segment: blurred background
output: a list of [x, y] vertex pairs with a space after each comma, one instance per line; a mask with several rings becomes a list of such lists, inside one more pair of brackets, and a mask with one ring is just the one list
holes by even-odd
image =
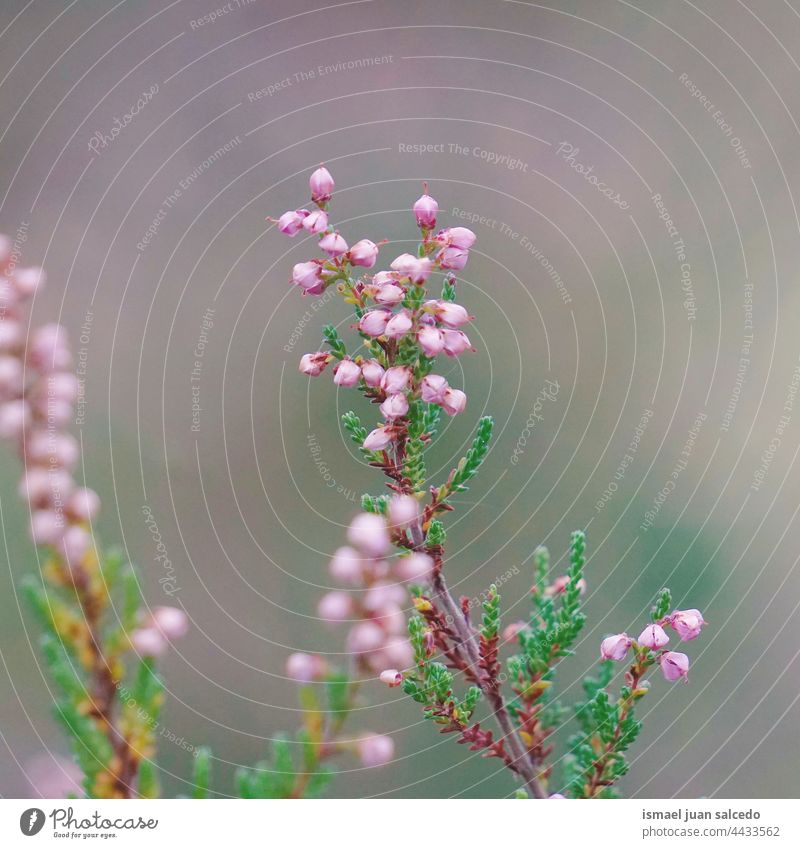
[[[502, 587], [508, 623], [526, 614], [531, 552], [542, 542], [561, 558], [574, 528], [587, 528], [589, 543], [587, 625], [576, 655], [559, 673], [567, 702], [576, 699], [604, 634], [640, 627], [657, 589], [671, 585], [677, 606], [700, 607], [711, 625], [690, 648], [693, 664], [688, 687], [655, 679], [623, 792], [640, 797], [795, 797], [800, 790], [797, 515], [800, 504], [798, 365], [800, 13], [790, 2], [555, 0], [549, 3], [448, 0], [317, 3], [303, 0], [54, 3], [7, 0], [0, 11], [0, 229], [17, 242], [24, 262], [45, 265], [50, 281], [33, 305], [35, 323], [58, 319], [70, 328], [85, 383], [85, 400], [74, 426], [84, 445], [86, 477], [104, 498], [100, 532], [138, 564], [147, 603], [164, 603], [163, 572], [143, 510], [149, 508], [163, 538], [192, 631], [163, 662], [169, 693], [162, 724], [188, 745], [212, 745], [218, 793], [232, 793], [232, 770], [261, 756], [270, 738], [297, 725], [296, 686], [282, 672], [292, 650], [337, 655], [343, 639], [316, 620], [316, 602], [329, 583], [325, 567], [364, 491], [378, 493], [382, 484], [341, 432], [338, 416], [359, 400], [296, 373], [300, 354], [318, 349], [323, 323], [351, 323], [341, 302], [303, 298], [287, 284], [290, 266], [314, 255], [312, 240], [282, 238], [264, 218], [306, 204], [308, 173], [324, 161], [337, 181], [332, 215], [345, 238], [389, 238], [384, 258], [403, 251], [417, 236], [410, 208], [426, 179], [441, 208], [440, 225], [470, 225], [479, 237], [459, 290], [472, 315], [476, 353], [453, 362], [448, 378], [471, 398], [431, 455], [437, 480], [463, 450], [480, 414], [491, 411], [498, 423], [490, 460], [450, 520], [447, 572], [454, 590], [471, 596], [514, 566], [520, 572]], [[19, 579], [38, 567], [15, 492], [18, 468], [9, 452], [0, 466], [2, 535], [0, 590], [0, 794], [29, 796], [31, 767], [67, 753], [51, 714], [51, 694], [36, 655], [37, 628], [18, 596]], [[385, 770], [366, 770], [345, 757], [332, 795], [397, 797], [504, 796], [514, 792], [509, 774], [426, 725], [410, 700], [370, 682], [352, 729], [392, 733], [398, 754]], [[163, 738], [158, 756], [167, 793], [185, 792], [191, 754]]]

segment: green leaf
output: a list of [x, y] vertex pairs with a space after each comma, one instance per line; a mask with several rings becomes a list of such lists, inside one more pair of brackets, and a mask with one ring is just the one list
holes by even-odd
[[192, 797], [196, 799], [206, 799], [210, 797], [209, 791], [211, 776], [211, 750], [207, 747], [203, 746], [196, 749], [192, 777], [193, 786]]

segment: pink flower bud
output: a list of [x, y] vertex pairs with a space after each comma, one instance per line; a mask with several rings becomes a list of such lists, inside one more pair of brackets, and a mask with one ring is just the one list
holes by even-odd
[[64, 370], [70, 367], [71, 361], [67, 331], [62, 325], [51, 323], [40, 327], [31, 336], [27, 352], [29, 361], [32, 367], [43, 373], [56, 370]]
[[289, 678], [302, 683], [309, 683], [322, 677], [326, 671], [326, 665], [323, 659], [318, 656], [299, 652], [291, 654], [287, 659], [286, 664], [286, 673]]
[[380, 271], [373, 275], [371, 282], [373, 286], [382, 287], [391, 284], [396, 284], [399, 278], [399, 274], [395, 271]]
[[22, 327], [18, 321], [13, 320], [7, 316], [3, 316], [0, 320], [0, 351], [5, 352], [11, 351], [20, 346], [23, 341], [24, 336]]
[[632, 641], [625, 632], [608, 637], [601, 642], [601, 659], [608, 660], [620, 661], [624, 659], [632, 643]]
[[388, 515], [390, 523], [393, 527], [398, 527], [402, 528], [407, 527], [419, 517], [419, 505], [417, 499], [409, 495], [395, 495], [389, 500], [388, 509]]
[[702, 628], [707, 624], [699, 610], [695, 609], [687, 610], [676, 610], [668, 617], [667, 621], [675, 630], [682, 641], [689, 641], [699, 636]]
[[365, 563], [360, 553], [350, 546], [342, 546], [336, 550], [329, 564], [329, 571], [336, 580], [346, 584], [356, 586], [361, 582]]
[[398, 635], [407, 632], [407, 626], [405, 616], [401, 607], [397, 604], [385, 604], [375, 611], [375, 622], [381, 627], [385, 634]]
[[33, 404], [33, 409], [39, 416], [47, 421], [48, 426], [53, 427], [65, 427], [70, 421], [73, 414], [73, 405], [69, 402], [52, 398], [37, 398]]
[[437, 258], [440, 268], [450, 270], [461, 270], [466, 266], [469, 256], [468, 250], [455, 247], [445, 247], [437, 254]]
[[657, 650], [661, 648], [669, 642], [669, 637], [661, 626], [657, 624], [650, 624], [641, 633], [637, 641], [642, 646], [652, 650]]
[[152, 617], [154, 624], [158, 627], [165, 638], [170, 641], [182, 638], [188, 633], [189, 627], [189, 621], [187, 616], [184, 611], [175, 607], [167, 606], [159, 606], [154, 609]]
[[374, 388], [380, 386], [382, 380], [385, 373], [384, 369], [377, 360], [372, 359], [362, 363], [361, 370], [363, 379], [367, 386]]
[[528, 629], [527, 623], [523, 621], [518, 621], [509, 624], [503, 629], [502, 634], [503, 640], [507, 642], [516, 639], [520, 632], [522, 632]]
[[[561, 575], [554, 580], [553, 583], [545, 588], [544, 593], [545, 597], [552, 597], [564, 592], [569, 582], [569, 577], [565, 575]], [[586, 588], [586, 581], [582, 577], [578, 582], [579, 593], [584, 595]]]
[[365, 512], [357, 515], [350, 524], [347, 533], [348, 541], [369, 556], [376, 558], [384, 555], [390, 549], [390, 540], [385, 521], [382, 516]]
[[448, 389], [444, 394], [441, 404], [442, 408], [448, 415], [453, 416], [464, 411], [467, 400], [466, 394], [462, 391], [458, 389]]
[[454, 330], [445, 328], [440, 331], [443, 337], [443, 348], [446, 355], [455, 357], [468, 350], [473, 350], [469, 339], [465, 333], [459, 330]]
[[399, 686], [403, 680], [402, 674], [396, 669], [392, 668], [393, 669], [387, 669], [381, 672], [379, 676], [380, 681], [389, 687], [392, 688]]
[[424, 230], [432, 230], [436, 225], [436, 217], [439, 209], [437, 201], [425, 192], [413, 205], [413, 211], [415, 215], [418, 226]]
[[402, 586], [397, 583], [384, 580], [378, 580], [370, 587], [364, 595], [363, 604], [364, 609], [373, 613], [388, 609], [394, 609], [406, 601], [406, 593]]
[[358, 322], [358, 329], [365, 335], [375, 338], [381, 336], [385, 331], [387, 324], [392, 316], [388, 310], [378, 309], [366, 311]]
[[414, 552], [408, 555], [398, 558], [395, 564], [395, 572], [399, 580], [415, 583], [420, 583], [425, 582], [430, 578], [433, 567], [433, 561], [431, 557], [424, 553], [418, 552]]
[[61, 468], [49, 469], [37, 467], [31, 467], [23, 476], [18, 487], [18, 495], [24, 500], [28, 501], [31, 506], [44, 506], [54, 503], [63, 503], [74, 489], [74, 482], [71, 474]]
[[335, 184], [333, 179], [329, 171], [323, 166], [321, 166], [310, 175], [309, 184], [312, 200], [317, 203], [324, 203], [330, 200]]
[[305, 353], [301, 358], [299, 366], [299, 371], [304, 374], [313, 377], [319, 376], [326, 368], [332, 358], [331, 354], [325, 352]]
[[140, 655], [154, 657], [162, 655], [168, 647], [167, 642], [164, 638], [155, 628], [149, 627], [138, 628], [130, 634], [130, 643], [135, 652]]
[[321, 209], [317, 209], [307, 214], [302, 223], [302, 227], [311, 234], [318, 234], [323, 233], [327, 230], [329, 221], [327, 213]]
[[0, 405], [0, 438], [7, 439], [16, 439], [20, 438], [26, 427], [27, 423], [30, 419], [30, 411], [28, 403], [23, 400], [11, 400]]
[[379, 250], [378, 246], [372, 241], [368, 239], [362, 239], [352, 246], [349, 253], [350, 262], [354, 265], [370, 268], [376, 264]]
[[67, 527], [60, 541], [59, 546], [60, 551], [69, 567], [74, 568], [79, 565], [91, 547], [92, 543], [90, 534], [82, 527], [78, 525], [72, 525]]
[[384, 402], [380, 406], [380, 411], [384, 418], [391, 421], [407, 414], [409, 406], [406, 396], [402, 394], [394, 394], [388, 396]]
[[380, 304], [390, 306], [398, 304], [405, 298], [406, 292], [402, 287], [394, 284], [385, 284], [377, 289], [374, 295], [374, 300]]
[[21, 299], [29, 299], [40, 288], [44, 286], [46, 280], [46, 276], [43, 270], [37, 267], [30, 267], [26, 268], [17, 269], [11, 278], [12, 285]]
[[368, 653], [376, 650], [383, 646], [385, 639], [385, 631], [374, 621], [368, 620], [357, 623], [350, 631], [347, 643], [349, 651], [356, 654]]
[[344, 238], [337, 232], [327, 234], [320, 239], [319, 244], [320, 249], [327, 253], [332, 257], [336, 257], [344, 254], [348, 252], [348, 245]]
[[363, 446], [365, 450], [379, 451], [384, 450], [391, 442], [393, 438], [392, 434], [388, 429], [383, 426], [379, 426], [371, 431], [364, 440]]
[[566, 800], [566, 796], [562, 794], [558, 793], [553, 793], [547, 797], [549, 798], [547, 799], [554, 800]]
[[403, 277], [408, 277], [413, 283], [420, 283], [425, 281], [428, 277], [432, 269], [432, 261], [427, 257], [420, 258], [416, 257], [407, 253], [399, 255], [389, 266]]
[[440, 354], [444, 349], [444, 337], [441, 330], [430, 325], [424, 325], [417, 331], [417, 340], [425, 356], [430, 357], [434, 357]]
[[43, 545], [56, 546], [63, 536], [65, 529], [63, 519], [55, 511], [48, 509], [34, 511], [31, 517], [30, 532], [31, 538], [35, 545]]
[[437, 235], [436, 240], [445, 245], [468, 250], [475, 244], [477, 238], [474, 232], [464, 227], [454, 227], [442, 230]]
[[682, 653], [669, 651], [662, 654], [659, 661], [664, 676], [667, 681], [674, 682], [682, 678], [688, 679], [688, 671], [690, 663], [688, 656]]
[[357, 742], [357, 747], [362, 764], [366, 767], [377, 767], [385, 765], [392, 760], [394, 753], [394, 741], [388, 736], [371, 733], [364, 736]]
[[304, 210], [294, 210], [285, 212], [278, 220], [277, 225], [278, 230], [287, 236], [293, 237], [303, 228], [305, 219], [309, 216], [309, 211]]
[[420, 386], [422, 399], [428, 403], [439, 404], [443, 403], [446, 393], [449, 389], [449, 385], [444, 377], [439, 375], [431, 374], [424, 377], [421, 382]]
[[23, 366], [21, 361], [17, 357], [9, 355], [0, 356], [0, 400], [7, 400], [12, 399], [22, 393], [23, 387]]
[[74, 403], [77, 400], [79, 392], [79, 385], [77, 377], [73, 373], [60, 371], [48, 374], [45, 380], [45, 391], [48, 399], [56, 399], [70, 403]]
[[385, 334], [388, 338], [395, 339], [403, 338], [413, 327], [413, 321], [409, 310], [403, 309], [392, 317], [388, 322], [385, 329]]
[[379, 654], [379, 658], [384, 661], [384, 665], [389, 664], [402, 668], [410, 668], [413, 663], [413, 650], [408, 639], [397, 637], [389, 639]]
[[394, 366], [386, 370], [381, 382], [381, 386], [387, 394], [395, 394], [403, 391], [408, 388], [411, 380], [411, 369], [407, 366]]
[[455, 329], [471, 320], [469, 315], [465, 308], [459, 304], [453, 302], [441, 300], [435, 301], [428, 301], [424, 304], [425, 310], [433, 313], [438, 320], [447, 327]]
[[317, 609], [320, 618], [329, 622], [337, 622], [346, 620], [352, 617], [353, 613], [353, 602], [350, 596], [343, 592], [329, 592], [320, 599]]
[[79, 449], [77, 441], [71, 434], [62, 432], [51, 432], [40, 430], [31, 433], [24, 446], [25, 459], [33, 464], [62, 467], [70, 469], [75, 467], [79, 457]]
[[312, 261], [294, 264], [291, 282], [303, 289], [306, 293], [313, 294], [321, 294], [324, 290], [324, 283], [320, 263]]
[[77, 521], [88, 523], [98, 514], [100, 507], [100, 499], [96, 492], [88, 488], [79, 488], [70, 496], [67, 505], [67, 509], [71, 517]]
[[357, 385], [361, 376], [361, 370], [359, 366], [349, 358], [345, 358], [338, 363], [334, 369], [334, 383], [339, 386], [346, 387], [352, 387]]

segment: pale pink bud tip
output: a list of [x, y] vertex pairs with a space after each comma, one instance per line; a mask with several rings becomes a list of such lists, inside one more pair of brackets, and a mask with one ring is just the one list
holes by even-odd
[[446, 379], [443, 376], [432, 374], [424, 377], [420, 385], [422, 398], [426, 403], [443, 404], [446, 393], [450, 390]]
[[336, 257], [344, 254], [348, 252], [348, 245], [344, 238], [338, 233], [328, 233], [320, 239], [319, 245], [321, 249], [327, 253], [332, 257]]
[[305, 683], [309, 683], [320, 678], [324, 675], [326, 668], [325, 664], [321, 657], [304, 653], [294, 653], [287, 658], [286, 667], [286, 673], [288, 677], [298, 682]]
[[554, 793], [550, 795], [548, 799], [553, 800], [566, 800], [566, 796], [562, 794], [558, 793]]
[[82, 488], [75, 491], [70, 497], [67, 503], [67, 509], [71, 517], [78, 521], [85, 522], [91, 521], [98, 514], [100, 507], [100, 499], [96, 492], [87, 488]]
[[418, 552], [414, 552], [398, 559], [395, 566], [395, 572], [400, 580], [416, 583], [426, 581], [431, 575], [433, 568], [433, 561], [431, 557], [424, 553]]
[[358, 551], [351, 547], [347, 546], [342, 546], [336, 550], [329, 565], [329, 569], [331, 576], [343, 583], [350, 585], [358, 585], [362, 579], [364, 562]]
[[413, 205], [413, 211], [415, 215], [418, 227], [429, 230], [436, 226], [437, 215], [439, 207], [437, 201], [426, 193], [421, 196]]
[[637, 640], [640, 645], [653, 650], [657, 650], [661, 648], [669, 642], [669, 637], [661, 626], [657, 624], [651, 624], [644, 629]]
[[408, 411], [409, 405], [405, 395], [401, 394], [394, 394], [388, 396], [386, 400], [380, 405], [381, 414], [388, 420], [392, 421], [405, 415]]
[[321, 267], [319, 263], [312, 261], [294, 264], [292, 274], [292, 283], [298, 286], [308, 293], [313, 294], [318, 294], [324, 292], [324, 281], [322, 277]]
[[298, 371], [311, 377], [319, 376], [325, 369], [332, 358], [331, 354], [323, 352], [306, 353], [301, 358]]
[[346, 357], [334, 368], [334, 383], [339, 386], [346, 387], [353, 387], [357, 385], [361, 375], [361, 369], [356, 363]]
[[384, 735], [374, 734], [369, 734], [362, 737], [357, 744], [359, 754], [362, 764], [366, 767], [375, 767], [382, 766], [391, 761], [394, 755], [394, 741], [389, 737]]
[[307, 210], [286, 211], [278, 220], [277, 225], [279, 231], [292, 238], [303, 228], [305, 219], [309, 214]]
[[660, 658], [660, 666], [666, 680], [673, 682], [683, 678], [688, 680], [688, 671], [690, 663], [688, 656], [682, 653], [676, 652], [664, 652]]
[[687, 610], [676, 610], [668, 618], [666, 622], [672, 626], [678, 634], [682, 641], [689, 641], [699, 636], [702, 628], [707, 624], [699, 610], [695, 609]]
[[352, 520], [347, 532], [348, 539], [351, 543], [371, 557], [381, 557], [390, 549], [390, 540], [385, 521], [381, 516], [369, 513], [361, 513]]
[[374, 358], [363, 363], [361, 367], [362, 376], [367, 386], [374, 388], [380, 386], [383, 377], [385, 372], [383, 367]]
[[362, 239], [353, 245], [349, 252], [350, 261], [353, 265], [371, 268], [374, 266], [377, 260], [379, 250], [377, 245], [372, 241], [368, 239]]
[[379, 678], [381, 682], [392, 688], [399, 686], [402, 682], [403, 678], [402, 674], [396, 669], [386, 669], [380, 673]]
[[353, 602], [349, 595], [343, 592], [329, 592], [320, 599], [317, 610], [320, 618], [330, 622], [343, 621], [351, 617], [353, 613]]
[[453, 416], [464, 411], [466, 406], [467, 398], [466, 394], [462, 391], [457, 389], [448, 389], [444, 394], [441, 405], [444, 410], [448, 415]]
[[167, 647], [167, 642], [157, 630], [151, 627], [145, 627], [134, 630], [130, 635], [130, 642], [133, 649], [139, 654], [143, 656], [150, 656], [154, 657], [162, 655], [165, 651]]
[[154, 622], [158, 627], [165, 638], [171, 641], [182, 638], [188, 633], [189, 627], [189, 621], [187, 615], [181, 610], [175, 607], [161, 606], [154, 609], [152, 617]]
[[607, 637], [601, 642], [601, 659], [608, 660], [621, 661], [627, 653], [632, 643], [632, 641], [626, 633], [622, 633]]
[[419, 512], [419, 505], [417, 499], [409, 495], [396, 495], [390, 499], [388, 507], [388, 514], [390, 522], [393, 526], [403, 528], [408, 526], [418, 518]]
[[392, 442], [392, 433], [386, 428], [381, 426], [372, 430], [367, 436], [364, 441], [363, 446], [365, 450], [379, 451], [383, 450]]
[[324, 203], [330, 200], [335, 184], [333, 179], [329, 171], [323, 166], [321, 166], [313, 172], [309, 180], [309, 184], [312, 200], [317, 203]]
[[313, 234], [317, 234], [324, 233], [328, 227], [328, 216], [323, 210], [318, 209], [306, 214], [302, 221], [302, 227], [309, 232]]

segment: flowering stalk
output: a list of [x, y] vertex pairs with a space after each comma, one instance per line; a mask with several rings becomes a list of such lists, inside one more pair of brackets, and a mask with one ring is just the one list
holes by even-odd
[[[312, 198], [318, 209], [287, 211], [276, 223], [291, 238], [303, 230], [319, 236], [319, 247], [328, 257], [296, 263], [290, 280], [307, 294], [320, 295], [332, 285], [353, 309], [360, 346], [351, 350], [332, 325], [324, 327], [326, 349], [303, 355], [299, 371], [317, 378], [331, 365], [335, 385], [356, 389], [379, 410], [382, 420], [370, 431], [353, 410], [342, 416], [345, 428], [369, 464], [383, 471], [391, 496], [363, 496], [363, 512], [350, 526], [367, 529], [375, 548], [367, 554], [374, 559], [356, 583], [369, 592], [376, 568], [384, 578], [392, 569], [385, 559], [389, 541], [399, 553], [396, 570], [415, 557], [410, 588], [415, 611], [408, 625], [413, 661], [407, 666], [385, 665], [378, 675], [384, 684], [402, 687], [444, 733], [457, 733], [459, 742], [501, 760], [535, 798], [549, 797], [551, 736], [567, 712], [550, 694], [556, 666], [570, 651], [585, 622], [580, 597], [585, 589], [585, 535], [573, 532], [569, 572], [549, 583], [549, 556], [544, 548], [536, 550], [531, 620], [520, 622], [502, 632], [506, 642], [516, 637], [521, 651], [507, 659], [510, 696], [503, 692], [500, 654], [500, 598], [494, 586], [487, 592], [481, 627], [473, 625], [469, 600], [452, 596], [445, 579], [445, 515], [453, 509], [452, 496], [465, 490], [488, 453], [493, 419], [481, 418], [471, 448], [439, 485], [429, 483], [423, 454], [435, 437], [441, 410], [451, 416], [465, 411], [467, 396], [434, 371], [439, 355], [455, 357], [474, 349], [462, 328], [473, 318], [456, 301], [456, 272], [464, 268], [477, 237], [463, 226], [436, 230], [438, 205], [426, 189], [412, 208], [422, 236], [416, 255], [405, 253], [392, 260], [388, 269], [369, 275], [362, 269], [375, 267], [381, 243], [363, 239], [351, 248], [328, 219], [334, 184], [331, 174], [322, 166], [311, 177]], [[634, 701], [644, 693], [643, 675], [658, 661], [668, 681], [684, 677], [689, 664], [685, 655], [662, 650], [667, 624], [696, 636], [703, 621], [697, 610], [666, 614], [669, 596], [665, 590], [658, 600], [659, 614], [635, 644], [624, 635], [603, 642], [616, 656], [633, 647], [637, 654], [612, 715], [602, 713], [608, 702], [609, 664], [603, 664], [598, 681], [585, 681], [594, 707], [578, 706], [578, 717], [587, 736], [570, 761], [569, 785], [575, 798], [605, 795], [624, 771], [622, 754], [639, 730], [633, 715]], [[348, 643], [360, 670], [379, 670], [389, 632], [375, 621], [375, 610], [356, 606], [347, 596], [335, 592], [322, 601], [337, 621], [355, 615], [365, 619], [353, 627]], [[499, 738], [473, 720], [480, 698], [485, 697], [502, 734]], [[441, 297], [431, 298], [426, 286], [435, 272], [444, 275]], [[463, 696], [456, 693], [455, 672], [468, 684]], [[341, 570], [342, 548], [330, 563], [333, 572]]]
[[16, 267], [8, 238], [0, 236], [0, 436], [16, 448], [24, 468], [18, 492], [29, 508], [31, 539], [45, 554], [40, 580], [27, 579], [23, 588], [46, 631], [41, 643], [45, 659], [58, 690], [56, 716], [67, 731], [84, 776], [83, 787], [89, 797], [120, 798], [157, 795], [157, 783], [151, 759], [155, 751], [154, 730], [163, 697], [161, 683], [155, 674], [153, 658], [165, 650], [168, 640], [182, 636], [188, 623], [182, 610], [161, 606], [145, 617], [139, 611], [139, 589], [134, 572], [115, 551], [102, 552], [91, 530], [101, 504], [95, 491], [78, 486], [73, 474], [80, 458], [77, 440], [66, 430], [78, 392], [77, 378], [70, 370], [72, 359], [65, 328], [51, 323], [38, 328], [26, 339], [23, 327], [24, 305], [45, 281], [41, 269]]

